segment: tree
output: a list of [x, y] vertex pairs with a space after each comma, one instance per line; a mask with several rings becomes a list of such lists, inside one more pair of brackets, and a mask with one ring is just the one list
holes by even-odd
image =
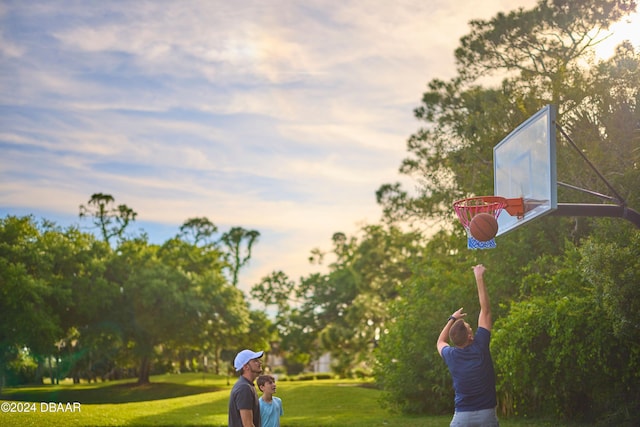
[[579, 267], [589, 285], [593, 287], [601, 301], [599, 301], [608, 318], [612, 320], [611, 326], [614, 335], [619, 339], [629, 343], [640, 352], [640, 337], [640, 298], [637, 288], [640, 281], [640, 232], [636, 232], [616, 241], [601, 241], [597, 238], [591, 239], [580, 248], [581, 258]]
[[[540, 1], [534, 9], [501, 14], [488, 21], [472, 21], [470, 34], [462, 38], [456, 56], [458, 75], [450, 81], [433, 80], [414, 114], [426, 124], [407, 140], [408, 155], [399, 171], [415, 178], [420, 185], [416, 194], [409, 193], [398, 184], [384, 184], [376, 194], [388, 222], [403, 220], [410, 223], [427, 220], [443, 224], [442, 231], [432, 239], [425, 257], [436, 258], [436, 264], [456, 266], [448, 257], [470, 258], [446, 236], [450, 229], [462, 242], [465, 236], [461, 226], [453, 224], [452, 201], [469, 196], [492, 193], [492, 147], [546, 103], [556, 103], [560, 110], [558, 122], [616, 188], [620, 188], [628, 206], [636, 207], [640, 175], [634, 127], [639, 121], [638, 54], [623, 43], [611, 60], [597, 63], [591, 51], [603, 35], [598, 32], [637, 6], [633, 1], [593, 1], [578, 2], [562, 1]], [[501, 387], [500, 407], [506, 411], [517, 408], [520, 413], [541, 410], [540, 400], [553, 396], [559, 399], [546, 410], [570, 417], [584, 409], [570, 402], [604, 402], [591, 415], [604, 417], [609, 410], [603, 406], [619, 398], [628, 414], [638, 411], [620, 392], [634, 377], [625, 369], [614, 372], [604, 366], [622, 357], [613, 341], [604, 327], [593, 330], [593, 337], [567, 330], [553, 336], [550, 346], [549, 328], [556, 328], [555, 318], [565, 319], [568, 325], [579, 327], [573, 316], [567, 316], [566, 301], [576, 300], [577, 312], [588, 317], [587, 324], [594, 329], [598, 316], [607, 316], [600, 303], [604, 297], [614, 308], [621, 297], [634, 299], [640, 295], [627, 285], [626, 272], [619, 276], [604, 267], [597, 275], [623, 291], [587, 296], [573, 292], [585, 284], [574, 249], [595, 236], [602, 242], [628, 241], [635, 229], [606, 219], [547, 217], [500, 238], [498, 249], [474, 255], [490, 265], [492, 299], [505, 302], [496, 312], [496, 325], [508, 325], [517, 338], [499, 341], [506, 360], [512, 360]], [[420, 365], [412, 364], [421, 349], [408, 325], [413, 317], [410, 301], [439, 301], [447, 289], [436, 286], [440, 276], [452, 274], [438, 265], [430, 267], [435, 277], [425, 278], [430, 294], [421, 300], [424, 291], [411, 281], [403, 285], [403, 295], [393, 313], [404, 317], [394, 322], [382, 340], [377, 377], [390, 393], [389, 401], [407, 412], [440, 411], [443, 393], [448, 393], [437, 374], [429, 371], [427, 381], [433, 385], [426, 400], [400, 389], [397, 373], [421, 378]], [[583, 161], [575, 161], [575, 150], [559, 137], [558, 152], [558, 179], [593, 191], [608, 190], [586, 171]], [[570, 386], [558, 387], [557, 379], [584, 367], [585, 383], [610, 394], [591, 393], [586, 396]], [[566, 356], [572, 351], [599, 351], [597, 370], [552, 354], [556, 348]], [[560, 201], [578, 201], [584, 194], [576, 195], [564, 188], [558, 190]], [[610, 379], [607, 371], [625, 384], [621, 389], [599, 387]], [[517, 329], [528, 322], [533, 326], [520, 340]], [[407, 343], [407, 353], [399, 356], [392, 346]], [[509, 389], [510, 375], [519, 375], [516, 388]], [[481, 86], [498, 78], [503, 82], [487, 87]], [[542, 276], [551, 286], [537, 286]], [[634, 252], [617, 254], [627, 260]], [[634, 349], [630, 364], [636, 369]], [[601, 267], [604, 259], [591, 258]], [[419, 370], [408, 373], [405, 369], [415, 366]], [[536, 368], [529, 371], [523, 367], [528, 363]], [[549, 265], [559, 269], [549, 274]], [[607, 253], [607, 246], [597, 248]], [[596, 342], [601, 337], [604, 347]]]
[[220, 272], [213, 270], [194, 278], [198, 294], [204, 305], [200, 318], [200, 326], [196, 330], [199, 336], [199, 341], [205, 354], [214, 354], [215, 374], [220, 374], [223, 360], [223, 354], [225, 350], [234, 349], [233, 358], [237, 352], [238, 343], [245, 339], [256, 339], [260, 340], [266, 338], [255, 335], [252, 326], [251, 315], [242, 292], [234, 286], [230, 286], [225, 278]]
[[290, 310], [290, 304], [295, 288], [295, 282], [288, 277], [283, 271], [273, 271], [270, 275], [263, 277], [259, 283], [253, 286], [250, 293], [252, 297], [262, 302], [266, 308], [272, 305], [276, 306], [278, 313], [284, 313]]
[[[238, 276], [240, 268], [247, 264], [251, 257], [252, 246], [256, 243], [260, 235], [259, 231], [253, 230], [247, 230], [241, 227], [233, 227], [222, 235], [221, 240], [227, 247], [230, 267], [232, 275], [232, 284], [237, 287], [238, 281]], [[246, 241], [246, 247], [244, 252], [242, 246], [243, 241]]]
[[475, 80], [495, 71], [512, 70], [519, 74], [521, 84], [546, 85], [552, 103], [561, 103], [560, 93], [564, 91], [558, 83], [571, 77], [572, 67], [575, 71], [576, 61], [593, 52], [592, 48], [606, 38], [604, 31], [612, 24], [634, 11], [637, 5], [635, 0], [588, 0], [579, 2], [568, 0], [542, 0], [530, 10], [518, 9], [507, 14], [499, 13], [490, 21], [474, 20], [470, 22], [471, 32], [460, 39], [460, 46], [455, 52], [458, 73], [462, 78]]
[[[332, 254], [336, 261], [330, 264], [328, 274], [315, 273], [301, 279], [298, 287], [287, 281], [284, 276], [271, 277], [266, 283], [277, 284], [274, 294], [265, 298], [273, 297], [272, 303], [279, 301], [280, 308], [287, 307], [283, 302], [291, 299], [301, 302], [290, 307], [288, 319], [278, 318], [278, 325], [282, 339], [281, 347], [287, 354], [301, 360], [308, 360], [327, 352], [331, 354], [334, 372], [345, 377], [355, 374], [370, 374], [373, 362], [372, 354], [379, 336], [389, 320], [387, 305], [398, 296], [398, 288], [403, 281], [410, 276], [410, 265], [420, 249], [420, 234], [413, 232], [406, 233], [393, 226], [374, 225], [362, 227], [360, 238], [347, 236], [343, 233], [334, 233]], [[293, 298], [288, 294], [293, 287], [295, 294]]]
[[[87, 316], [81, 315], [92, 311], [95, 306], [82, 306], [89, 301], [77, 297], [78, 284], [94, 272], [92, 259], [93, 239], [72, 227], [65, 231], [46, 221], [38, 226], [32, 217], [17, 218], [10, 216], [0, 222], [0, 289], [2, 297], [0, 303], [1, 320], [0, 342], [3, 365], [19, 354], [16, 350], [26, 348], [37, 361], [41, 370], [46, 360], [59, 356], [60, 345], [68, 330], [87, 321]], [[52, 382], [56, 381], [59, 374], [54, 372], [52, 362], [49, 367]], [[94, 288], [94, 299], [100, 293]], [[36, 375], [41, 378], [42, 372]]]
[[52, 311], [57, 313], [62, 333], [55, 340], [56, 358], [63, 363], [56, 371], [55, 379], [72, 376], [77, 383], [81, 376], [91, 379], [94, 375], [91, 359], [97, 358], [95, 350], [86, 346], [90, 341], [90, 336], [106, 334], [101, 324], [104, 313], [109, 311], [116, 295], [116, 289], [104, 279], [105, 261], [111, 254], [108, 244], [98, 240], [92, 234], [80, 232], [74, 225], [63, 230], [52, 225], [43, 228], [38, 244], [39, 259], [47, 264], [42, 278], [53, 291], [48, 303]]
[[522, 300], [511, 302], [508, 315], [497, 324], [493, 344], [495, 361], [499, 380], [498, 387], [503, 409], [525, 415], [556, 414], [565, 419], [591, 421], [600, 418], [606, 419], [606, 424], [633, 425], [638, 421], [637, 415], [640, 348], [637, 339], [637, 328], [633, 324], [638, 293], [632, 290], [638, 282], [637, 256], [640, 233], [636, 233], [627, 244], [602, 244], [591, 239], [580, 248], [573, 247], [566, 251], [563, 257], [545, 257], [532, 264], [528, 274], [521, 282]]
[[[453, 388], [447, 368], [436, 349], [436, 340], [448, 316], [462, 306], [468, 314], [467, 320], [475, 329], [479, 310], [477, 295], [470, 266], [483, 261], [478, 258], [487, 254], [474, 251], [460, 251], [464, 244], [461, 239], [444, 232], [439, 232], [431, 238], [411, 265], [412, 274], [398, 287], [399, 297], [389, 304], [389, 320], [382, 331], [375, 353], [376, 361], [374, 372], [377, 384], [384, 390], [384, 403], [390, 410], [413, 414], [444, 414], [453, 411]], [[493, 272], [487, 271], [488, 285], [493, 288]], [[405, 386], [408, 374], [412, 379], [413, 387]]]
[[187, 241], [191, 241], [196, 247], [201, 243], [207, 244], [212, 242], [209, 241], [218, 230], [217, 226], [205, 217], [196, 217], [186, 220], [180, 228], [180, 232], [179, 237]]
[[[640, 52], [635, 51], [629, 42], [624, 42], [617, 48], [613, 57], [606, 61], [601, 61], [589, 68], [585, 78], [585, 93], [587, 100], [563, 116], [563, 125], [580, 149], [607, 179], [622, 197], [628, 206], [638, 206], [640, 202], [636, 189], [640, 186], [640, 174], [637, 166], [640, 159], [639, 141], [640, 106], [639, 102], [640, 72]], [[559, 177], [565, 182], [603, 194], [614, 196], [601, 178], [584, 167], [585, 163], [574, 150], [559, 150]], [[575, 192], [564, 191], [559, 195], [571, 201], [575, 201]], [[572, 164], [579, 164], [581, 168], [564, 167]], [[597, 203], [603, 199], [589, 198]]]
[[158, 256], [162, 263], [183, 272], [189, 276], [192, 282], [188, 291], [193, 299], [199, 303], [197, 308], [198, 316], [190, 318], [188, 324], [183, 324], [184, 331], [180, 336], [180, 340], [171, 340], [171, 348], [181, 356], [181, 370], [184, 366], [184, 354], [193, 351], [203, 357], [213, 354], [216, 374], [220, 371], [222, 351], [237, 341], [237, 337], [246, 334], [249, 329], [249, 314], [242, 292], [230, 285], [223, 274], [223, 270], [227, 265], [215, 242], [207, 242], [202, 239], [196, 239], [191, 243], [176, 237], [165, 242], [159, 249]]
[[19, 357], [21, 349], [27, 347], [40, 356], [39, 361], [43, 363], [43, 358], [53, 353], [53, 344], [61, 332], [59, 320], [49, 304], [53, 290], [39, 275], [42, 271], [32, 263], [39, 258], [35, 243], [40, 238], [40, 234], [31, 217], [16, 218], [10, 216], [0, 221], [0, 388], [4, 385], [9, 363]]
[[[249, 320], [248, 331], [242, 334], [235, 335], [226, 348], [234, 356], [229, 358], [228, 362], [230, 367], [235, 356], [241, 349], [250, 348], [260, 350], [267, 352], [271, 351], [271, 345], [277, 338], [277, 333], [272, 322], [269, 318], [266, 313], [256, 310], [249, 311]], [[267, 364], [267, 359], [265, 356], [264, 363]]]
[[[243, 293], [229, 283], [222, 272], [228, 265], [215, 241], [211, 239], [215, 226], [205, 218], [193, 218], [184, 224], [179, 235], [162, 245], [151, 245], [145, 236], [127, 240], [123, 233], [128, 218], [132, 219], [132, 210], [118, 209], [126, 216], [125, 220], [110, 222], [109, 215], [119, 215], [107, 207], [113, 200], [110, 195], [94, 195], [96, 221], [103, 225], [105, 242], [72, 226], [64, 230], [47, 221], [37, 225], [32, 217], [19, 218], [11, 217], [0, 220], [0, 373], [0, 386], [8, 376], [13, 385], [16, 371], [24, 378], [41, 379], [47, 361], [52, 381], [68, 376], [79, 382], [80, 378], [92, 380], [99, 376], [106, 378], [136, 364], [139, 384], [149, 383], [153, 363], [168, 354], [183, 359], [192, 355], [204, 358], [214, 354], [216, 373], [222, 364], [220, 357], [223, 352], [248, 339], [262, 343], [270, 341], [273, 328], [266, 319], [249, 311]], [[26, 372], [29, 356], [37, 360], [38, 370]], [[116, 248], [109, 247], [108, 238], [118, 235]], [[249, 231], [248, 238], [252, 241], [258, 237]], [[248, 334], [250, 330], [259, 333], [258, 337]]]
[[[402, 219], [420, 217], [443, 219], [449, 218], [451, 202], [470, 194], [492, 194], [492, 147], [547, 102], [560, 105], [560, 122], [576, 111], [589, 111], [593, 106], [592, 95], [583, 64], [593, 53], [593, 47], [605, 37], [598, 32], [636, 8], [635, 1], [541, 1], [531, 10], [520, 9], [505, 15], [501, 13], [489, 21], [472, 20], [470, 33], [463, 37], [455, 54], [458, 76], [447, 82], [437, 79], [431, 81], [419, 107], [415, 109], [416, 117], [427, 124], [408, 139], [407, 147], [409, 154], [400, 167], [401, 173], [414, 177], [421, 186], [417, 195], [411, 195], [398, 184], [385, 184], [377, 191], [377, 198], [388, 217]], [[485, 88], [479, 85], [480, 77], [505, 79], [499, 87]]]
[[165, 263], [188, 273], [194, 273], [202, 275], [212, 272], [221, 275], [223, 269], [227, 267], [225, 256], [216, 242], [211, 238], [218, 228], [205, 217], [201, 218], [192, 218], [184, 222], [180, 229], [180, 233], [174, 238], [167, 240], [159, 249], [158, 255]]
[[115, 200], [112, 195], [100, 193], [94, 193], [86, 205], [80, 205], [80, 219], [88, 216], [93, 217], [93, 223], [100, 231], [101, 235], [105, 242], [110, 243], [110, 239], [114, 237], [122, 240], [125, 230], [129, 224], [135, 220], [137, 213], [126, 205], [122, 204], [113, 207]]
[[113, 258], [108, 268], [107, 276], [120, 291], [116, 309], [111, 313], [113, 322], [119, 326], [124, 343], [131, 345], [134, 354], [139, 362], [138, 384], [148, 384], [152, 365], [158, 346], [168, 342], [178, 342], [182, 344], [190, 337], [191, 328], [185, 329], [185, 325], [190, 326], [194, 323], [193, 319], [198, 317], [198, 310], [203, 303], [193, 291], [192, 280], [188, 274], [163, 262], [157, 255], [159, 249], [157, 245], [150, 245], [144, 238], [122, 242], [118, 248], [118, 256]]

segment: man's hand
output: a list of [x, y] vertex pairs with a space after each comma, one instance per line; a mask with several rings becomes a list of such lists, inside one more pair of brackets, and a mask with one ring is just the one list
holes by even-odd
[[241, 409], [239, 410], [243, 427], [255, 427], [254, 423], [253, 422], [253, 410], [249, 409]]
[[474, 271], [474, 276], [475, 274], [476, 279], [483, 277], [483, 275], [486, 269], [483, 264], [479, 264], [477, 265], [472, 267]]
[[452, 318], [453, 317], [457, 320], [461, 318], [463, 318], [468, 314], [464, 313], [463, 312], [463, 307], [462, 307], [456, 311], [452, 314]]

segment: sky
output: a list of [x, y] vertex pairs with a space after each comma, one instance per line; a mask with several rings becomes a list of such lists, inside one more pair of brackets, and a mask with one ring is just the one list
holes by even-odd
[[146, 231], [152, 243], [162, 243], [178, 233], [180, 225], [189, 218], [206, 217], [223, 232], [235, 226], [261, 232], [248, 267], [241, 271], [239, 287], [246, 292], [272, 271], [281, 270], [295, 280], [320, 269], [307, 261], [311, 249], [331, 250], [331, 236], [338, 231], [354, 236], [362, 225], [377, 223], [382, 213], [374, 194], [382, 184], [400, 181], [412, 185], [398, 172], [409, 136], [421, 127], [413, 115], [428, 82], [435, 78], [447, 80], [455, 75], [453, 52], [472, 19], [489, 19], [497, 13], [535, 5], [533, 0], [483, 0], [429, 0], [304, 0], [67, 1], [0, 0], [0, 216], [32, 214], [64, 226], [75, 224], [88, 231], [92, 223], [78, 218], [79, 204], [85, 204], [94, 193], [107, 193], [139, 214], [130, 232]]

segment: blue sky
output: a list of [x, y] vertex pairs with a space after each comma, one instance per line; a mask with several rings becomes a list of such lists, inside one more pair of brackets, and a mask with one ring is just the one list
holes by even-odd
[[381, 215], [374, 196], [380, 184], [404, 180], [397, 171], [404, 156], [406, 140], [420, 125], [412, 115], [430, 79], [454, 76], [453, 51], [471, 19], [488, 19], [497, 12], [533, 6], [534, 0], [485, 0], [480, 8], [477, 1], [421, 0], [378, 1], [374, 0], [310, 1], [263, 0], [209, 1], [0, 1], [0, 216], [33, 214], [66, 225], [90, 226], [78, 220], [78, 207], [97, 192], [107, 193], [139, 213], [132, 231], [144, 229], [157, 244], [173, 236], [187, 218], [206, 216], [223, 231], [237, 225], [262, 233], [249, 268], [240, 274], [240, 286], [246, 290], [273, 270], [282, 270], [294, 279], [318, 269], [306, 262], [312, 248], [329, 249], [333, 232], [353, 234], [365, 223], [376, 223]]

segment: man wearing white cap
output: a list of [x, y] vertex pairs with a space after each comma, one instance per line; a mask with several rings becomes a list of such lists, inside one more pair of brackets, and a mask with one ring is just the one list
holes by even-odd
[[234, 385], [230, 394], [228, 423], [229, 427], [261, 427], [260, 407], [257, 393], [253, 382], [259, 376], [262, 371], [262, 363], [259, 359], [263, 356], [263, 351], [256, 352], [246, 349], [237, 354], [234, 361], [234, 367], [236, 371], [241, 371], [242, 373]]

